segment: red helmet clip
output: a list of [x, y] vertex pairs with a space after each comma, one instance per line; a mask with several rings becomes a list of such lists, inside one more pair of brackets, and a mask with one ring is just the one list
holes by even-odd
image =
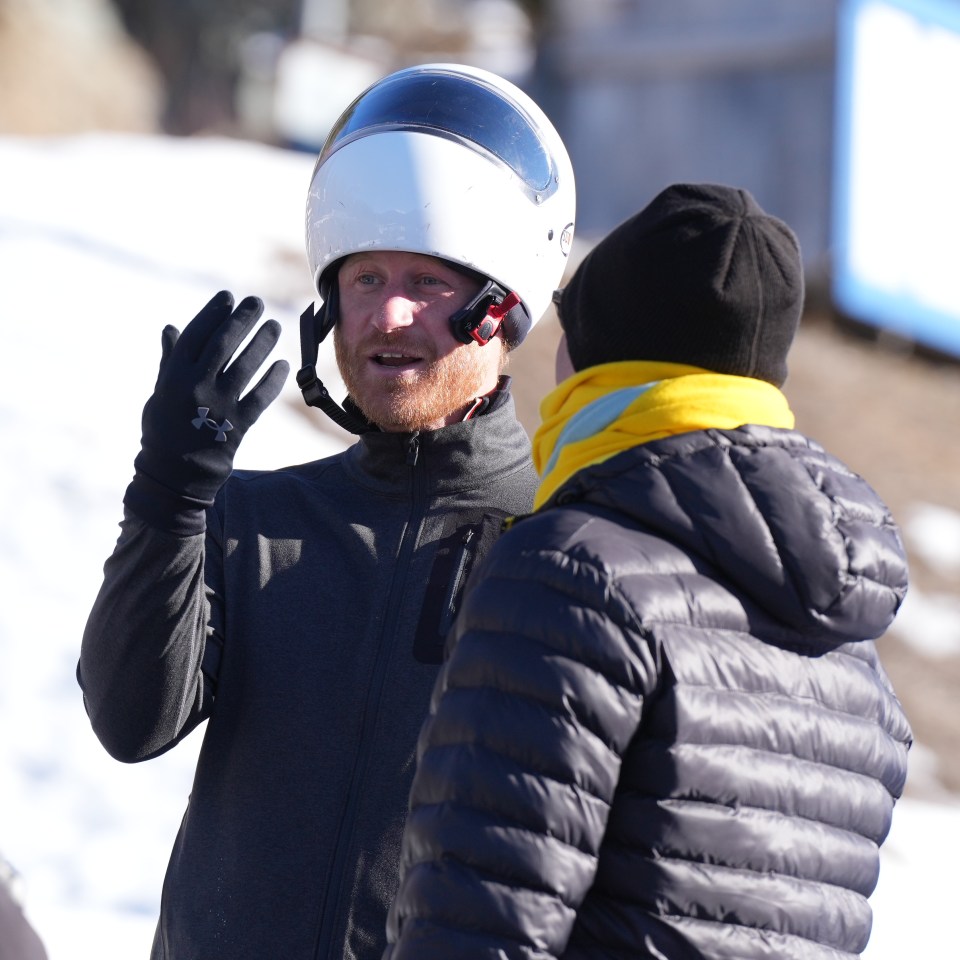
[[495, 335], [502, 323], [503, 319], [510, 310], [520, 304], [520, 299], [516, 292], [511, 292], [498, 304], [494, 303], [489, 307], [483, 320], [474, 328], [470, 332], [471, 338], [481, 346], [489, 342]]

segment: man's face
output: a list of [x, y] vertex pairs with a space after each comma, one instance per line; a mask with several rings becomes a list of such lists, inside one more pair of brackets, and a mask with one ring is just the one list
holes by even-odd
[[333, 334], [338, 365], [350, 396], [369, 420], [388, 431], [433, 430], [462, 419], [474, 399], [494, 389], [502, 366], [503, 344], [499, 336], [484, 346], [459, 343], [450, 331], [449, 316], [469, 302], [479, 289], [477, 281], [457, 271], [440, 259], [410, 252], [374, 251], [347, 256], [339, 271], [339, 318]]

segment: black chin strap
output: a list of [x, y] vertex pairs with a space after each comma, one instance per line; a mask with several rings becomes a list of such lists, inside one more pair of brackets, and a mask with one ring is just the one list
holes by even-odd
[[300, 335], [302, 366], [296, 378], [307, 406], [318, 408], [343, 429], [357, 435], [368, 432], [374, 429], [368, 422], [346, 410], [335, 402], [317, 375], [316, 365], [320, 343], [324, 340], [336, 321], [337, 305], [336, 282], [330, 284], [319, 312], [315, 312], [315, 306], [312, 301], [300, 316]]

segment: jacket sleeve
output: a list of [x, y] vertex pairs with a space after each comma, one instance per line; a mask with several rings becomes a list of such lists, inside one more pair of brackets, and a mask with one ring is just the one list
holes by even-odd
[[171, 748], [210, 714], [221, 638], [222, 605], [214, 583], [221, 556], [218, 538], [213, 531], [180, 537], [150, 526], [126, 509], [116, 547], [104, 566], [104, 579], [88, 619], [83, 636], [77, 674], [92, 727], [106, 750], [119, 761], [134, 762], [151, 758]]
[[418, 760], [403, 841], [400, 888], [388, 917], [388, 960], [497, 958], [544, 960], [563, 954], [579, 907], [592, 884], [623, 755], [640, 722], [644, 699], [655, 680], [655, 659], [649, 641], [600, 567], [579, 563], [562, 554], [510, 549], [511, 535], [499, 540], [465, 601], [418, 745]]

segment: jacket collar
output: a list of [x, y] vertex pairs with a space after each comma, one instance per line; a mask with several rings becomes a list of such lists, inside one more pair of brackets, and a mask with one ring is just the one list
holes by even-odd
[[409, 496], [414, 478], [431, 495], [448, 493], [498, 481], [520, 470], [532, 468], [530, 440], [516, 417], [514, 401], [509, 389], [509, 378], [503, 378], [483, 412], [469, 420], [436, 430], [413, 433], [393, 433], [374, 431], [363, 434], [344, 454], [345, 467], [357, 482], [386, 494]]

